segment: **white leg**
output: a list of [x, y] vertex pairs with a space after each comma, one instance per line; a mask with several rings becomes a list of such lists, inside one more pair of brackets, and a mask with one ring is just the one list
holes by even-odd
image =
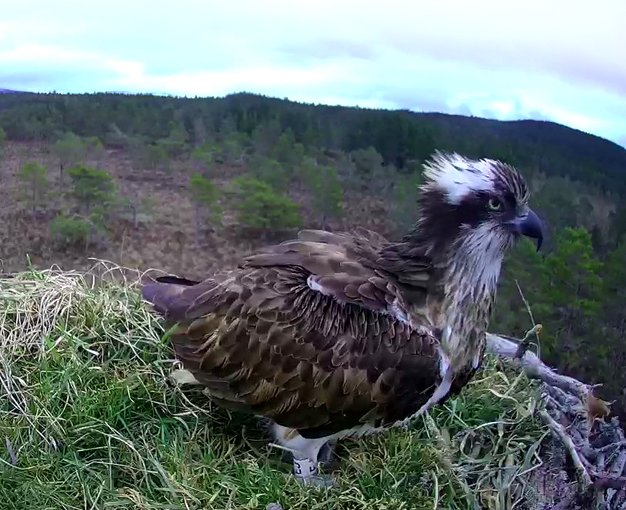
[[323, 481], [319, 474], [318, 457], [321, 448], [332, 438], [328, 437], [308, 439], [300, 435], [297, 430], [285, 427], [277, 424], [273, 424], [272, 429], [276, 442], [286, 449], [292, 452], [293, 456], [293, 473], [300, 481], [306, 484], [323, 485], [328, 486], [328, 480]]

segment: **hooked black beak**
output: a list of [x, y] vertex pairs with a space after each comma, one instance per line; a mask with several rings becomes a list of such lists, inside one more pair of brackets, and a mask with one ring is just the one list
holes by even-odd
[[543, 242], [544, 231], [542, 222], [535, 212], [528, 208], [526, 214], [523, 215], [516, 218], [513, 223], [515, 229], [517, 233], [537, 240], [537, 251], [539, 251]]

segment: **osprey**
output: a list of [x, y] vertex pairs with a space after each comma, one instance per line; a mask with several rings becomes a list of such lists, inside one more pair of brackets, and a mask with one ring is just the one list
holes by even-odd
[[420, 216], [412, 230], [396, 243], [363, 228], [349, 234], [305, 229], [296, 238], [261, 250], [241, 260], [237, 268], [218, 272], [199, 282], [167, 275], [144, 285], [143, 296], [174, 327], [170, 342], [185, 370], [176, 372], [178, 381], [202, 384], [215, 403], [269, 419], [276, 443], [293, 453], [294, 473], [303, 482], [319, 482], [318, 459], [322, 448], [342, 437], [366, 434], [405, 423], [459, 392], [479, 368], [485, 347], [486, 332], [493, 306], [504, 253], [523, 235], [536, 239], [539, 250], [543, 236], [542, 222], [528, 206], [529, 192], [523, 177], [510, 165], [491, 159], [471, 160], [460, 155], [437, 152], [424, 165], [424, 181], [419, 196]]

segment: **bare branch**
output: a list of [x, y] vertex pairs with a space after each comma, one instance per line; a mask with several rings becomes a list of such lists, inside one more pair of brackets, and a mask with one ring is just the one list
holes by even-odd
[[596, 488], [605, 489], [609, 488], [611, 489], [618, 490], [626, 487], [626, 477], [622, 476], [618, 477], [598, 477], [593, 483]]
[[525, 349], [523, 344], [542, 327], [539, 323], [526, 333], [523, 340], [487, 333], [487, 351], [503, 359], [512, 366], [521, 370], [530, 378], [540, 381], [544, 405], [537, 413], [573, 461], [578, 481], [574, 494], [563, 495], [561, 501], [554, 501], [554, 508], [587, 508], [592, 499], [602, 508], [626, 508], [626, 477], [624, 473], [626, 466], [626, 438], [616, 418], [606, 421], [610, 413], [609, 403], [592, 394], [597, 385], [584, 383], [572, 377], [560, 374], [546, 364], [534, 353]]
[[560, 439], [570, 455], [577, 471], [579, 477], [584, 489], [593, 484], [592, 480], [580, 456], [574, 443], [563, 427], [554, 420], [545, 410], [540, 410], [539, 414], [544, 422], [559, 439]]
[[530, 351], [526, 351], [520, 359], [516, 357], [519, 347], [518, 343], [501, 336], [487, 333], [487, 350], [496, 355], [510, 360], [513, 364], [518, 366], [525, 372], [528, 377], [538, 379], [551, 386], [559, 388], [578, 397], [581, 402], [585, 402], [587, 397], [592, 389], [591, 386], [581, 382], [571, 377], [559, 374], [542, 362], [537, 355]]

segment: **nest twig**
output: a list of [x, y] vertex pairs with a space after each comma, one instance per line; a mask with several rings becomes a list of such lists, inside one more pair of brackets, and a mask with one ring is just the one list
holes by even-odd
[[593, 394], [594, 386], [557, 372], [543, 363], [537, 355], [526, 348], [528, 339], [541, 329], [541, 325], [535, 325], [525, 336], [523, 340], [492, 334], [487, 335], [487, 350], [524, 371], [528, 377], [542, 381], [545, 409], [539, 410], [539, 416], [549, 428], [556, 439], [560, 442], [570, 458], [577, 476], [575, 501], [569, 508], [586, 508], [609, 509], [626, 507], [626, 439], [617, 418], [607, 419], [610, 413], [609, 404]]

